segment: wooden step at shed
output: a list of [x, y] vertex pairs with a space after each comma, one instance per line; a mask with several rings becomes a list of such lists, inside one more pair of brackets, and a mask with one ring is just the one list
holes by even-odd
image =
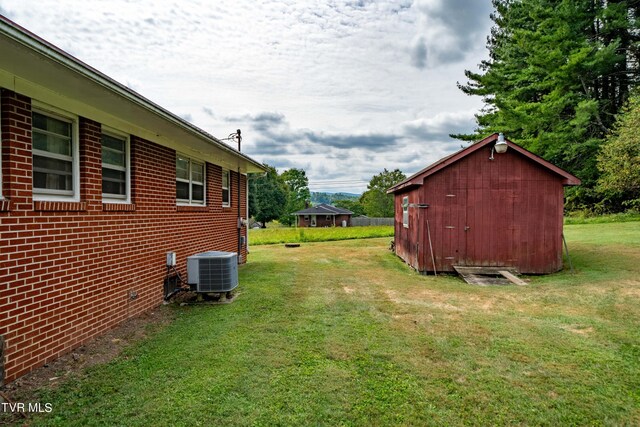
[[499, 273], [513, 283], [520, 286], [525, 286], [528, 284], [522, 280], [515, 275], [508, 271], [502, 270]]
[[482, 286], [493, 285], [508, 285], [512, 284], [525, 285], [527, 284], [517, 277], [518, 272], [516, 268], [512, 267], [483, 267], [453, 266], [457, 273], [469, 284]]

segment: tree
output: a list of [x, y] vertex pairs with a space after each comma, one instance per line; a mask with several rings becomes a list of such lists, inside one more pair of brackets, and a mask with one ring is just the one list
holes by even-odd
[[304, 208], [306, 203], [310, 200], [311, 196], [308, 186], [308, 180], [305, 170], [293, 168], [282, 173], [279, 178], [280, 182], [284, 185], [287, 191], [287, 198], [284, 211], [280, 218], [280, 223], [291, 226], [296, 218], [290, 214]]
[[630, 207], [640, 208], [640, 144], [637, 139], [640, 132], [640, 93], [636, 92], [629, 100], [628, 104], [619, 116], [613, 131], [608, 137], [606, 142], [603, 146], [598, 157], [598, 168], [602, 173], [598, 182], [598, 188], [605, 196], [605, 200], [609, 202], [608, 210], [620, 210]]
[[262, 223], [265, 228], [266, 223], [278, 218], [283, 214], [287, 199], [287, 191], [283, 184], [278, 178], [278, 174], [276, 169], [266, 164], [263, 165], [269, 170], [263, 175], [252, 175], [249, 179], [249, 184], [250, 188], [249, 195], [249, 215]]
[[367, 187], [367, 191], [364, 192], [360, 199], [362, 205], [367, 216], [374, 217], [394, 217], [394, 199], [392, 194], [387, 194], [386, 190], [407, 177], [398, 169], [389, 172], [386, 168], [381, 173], [373, 176]]
[[615, 116], [628, 97], [630, 88], [637, 83], [640, 54], [637, 46], [640, 39], [637, 2], [602, 0], [492, 0], [496, 11], [492, 16], [494, 23], [488, 42], [490, 59], [480, 63], [480, 73], [466, 71], [467, 84], [458, 86], [465, 93], [484, 97], [485, 107], [476, 117], [478, 126], [474, 135], [453, 135], [461, 139], [473, 140], [494, 132], [501, 132], [521, 145], [557, 165], [577, 175], [583, 182], [582, 188], [576, 191], [583, 204], [595, 195], [594, 188], [598, 177], [597, 154], [606, 134], [613, 124]]
[[344, 199], [334, 201], [334, 206], [345, 209], [349, 210], [353, 212], [354, 216], [361, 216], [365, 214], [364, 206], [358, 200]]

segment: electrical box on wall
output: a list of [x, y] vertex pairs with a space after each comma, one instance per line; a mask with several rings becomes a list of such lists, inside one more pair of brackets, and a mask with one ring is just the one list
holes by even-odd
[[166, 257], [166, 263], [167, 267], [175, 267], [176, 265], [176, 253], [174, 252], [167, 252]]

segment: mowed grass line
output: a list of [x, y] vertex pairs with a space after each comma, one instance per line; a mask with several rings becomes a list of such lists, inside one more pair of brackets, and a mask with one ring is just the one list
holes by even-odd
[[289, 243], [320, 242], [381, 237], [393, 237], [394, 233], [394, 226], [365, 226], [361, 227], [337, 227], [315, 228], [282, 228], [249, 229], [249, 240], [250, 246], [257, 245]]
[[304, 244], [299, 248], [285, 248], [281, 245], [253, 247], [250, 262], [241, 268], [241, 293], [234, 304], [219, 306], [164, 307], [176, 311], [177, 320], [161, 332], [134, 347], [113, 363], [90, 370], [85, 377], [39, 397], [42, 402], [53, 402], [54, 412], [31, 420], [33, 425], [506, 425], [639, 425], [640, 417], [640, 228], [637, 223], [567, 225], [566, 233], [577, 274], [564, 271], [554, 275], [531, 278], [527, 287], [472, 287], [453, 277], [424, 277], [413, 272], [387, 250], [388, 238]]

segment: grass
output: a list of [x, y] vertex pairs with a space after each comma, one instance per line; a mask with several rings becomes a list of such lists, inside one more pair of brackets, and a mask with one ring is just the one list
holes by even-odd
[[640, 225], [630, 222], [566, 226], [566, 235], [577, 274], [563, 273], [531, 278], [530, 286], [472, 287], [453, 277], [418, 276], [387, 250], [388, 238], [304, 244], [299, 248], [285, 248], [281, 245], [253, 247], [249, 263], [241, 268], [240, 294], [232, 305], [164, 307], [175, 311], [176, 321], [111, 363], [91, 369], [83, 379], [70, 381], [57, 390], [43, 393], [38, 400], [53, 403], [53, 412], [32, 418], [31, 425], [141, 425], [346, 425], [640, 425]]
[[565, 217], [564, 223], [568, 225], [577, 224], [593, 224], [604, 223], [619, 222], [640, 221], [640, 212], [630, 210], [626, 212], [613, 214], [601, 215], [590, 215], [584, 212], [575, 212]]
[[250, 245], [259, 245], [283, 243], [294, 243], [317, 242], [382, 237], [393, 237], [394, 231], [393, 226], [367, 226], [365, 227], [338, 227], [316, 228], [281, 228], [249, 229], [249, 239]]

